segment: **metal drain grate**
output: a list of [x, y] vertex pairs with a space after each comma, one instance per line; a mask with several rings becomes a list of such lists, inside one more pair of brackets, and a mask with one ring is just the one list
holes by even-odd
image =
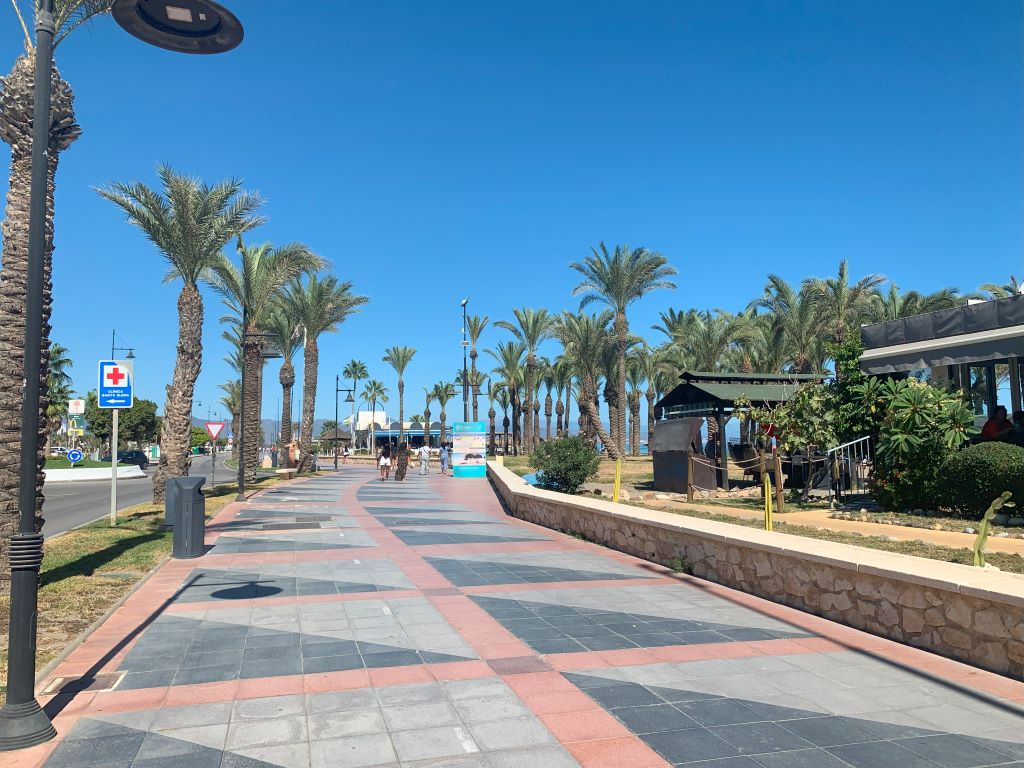
[[262, 525], [262, 530], [268, 531], [275, 530], [292, 530], [315, 529], [320, 529], [322, 525], [318, 522], [311, 522], [309, 523], [297, 522], [295, 523], [270, 523]]
[[330, 515], [324, 514], [297, 514], [294, 519], [298, 522], [331, 522], [334, 518]]
[[102, 691], [113, 690], [125, 675], [125, 672], [111, 672], [76, 678], [69, 678], [63, 677], [53, 678], [46, 686], [43, 691], [44, 694], [73, 695], [83, 691]]

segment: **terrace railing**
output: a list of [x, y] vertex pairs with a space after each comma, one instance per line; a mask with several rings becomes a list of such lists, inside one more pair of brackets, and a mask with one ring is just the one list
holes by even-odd
[[850, 503], [866, 500], [870, 496], [873, 461], [873, 448], [871, 436], [865, 436], [838, 446], [826, 452], [831, 479], [829, 486], [828, 498], [843, 503]]

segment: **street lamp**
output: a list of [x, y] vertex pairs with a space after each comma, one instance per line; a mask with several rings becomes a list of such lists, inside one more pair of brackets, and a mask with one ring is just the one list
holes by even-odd
[[[338, 471], [338, 442], [339, 436], [338, 431], [339, 425], [338, 420], [339, 416], [338, 411], [338, 394], [342, 391], [347, 391], [346, 403], [356, 403], [353, 396], [355, 388], [340, 388], [340, 377], [336, 374], [335, 411], [335, 428], [334, 451], [334, 470]], [[350, 423], [350, 435], [354, 434], [352, 425]]]
[[[51, 120], [51, 77], [34, 77], [33, 126], [25, 316], [24, 376], [19, 483], [19, 529], [10, 539], [11, 590], [9, 631], [8, 684], [6, 699], [0, 714], [0, 752], [26, 748], [50, 740], [56, 733], [49, 718], [35, 699], [36, 617], [38, 609], [38, 577], [43, 555], [43, 534], [35, 532], [38, 429], [43, 328], [44, 269], [49, 131]], [[214, 53], [228, 50], [242, 41], [242, 26], [230, 12], [210, 0], [174, 0], [174, 5], [156, 0], [115, 0], [112, 9], [116, 21], [134, 36], [160, 47], [191, 53]], [[38, 74], [52, 71], [54, 29], [53, 0], [37, 0], [34, 70]]]
[[463, 338], [461, 343], [463, 348], [463, 357], [464, 355], [462, 384], [463, 392], [463, 422], [469, 422], [468, 398], [469, 386], [467, 364], [467, 349], [469, 345], [467, 338], [467, 305], [470, 297], [466, 297], [461, 303], [463, 315], [463, 324], [462, 328]]

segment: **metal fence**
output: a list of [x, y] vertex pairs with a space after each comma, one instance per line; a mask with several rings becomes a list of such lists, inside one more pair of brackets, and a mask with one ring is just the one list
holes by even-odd
[[828, 465], [831, 469], [831, 478], [828, 495], [830, 500], [834, 499], [842, 503], [848, 503], [867, 499], [871, 491], [871, 481], [873, 462], [873, 448], [871, 438], [866, 436], [833, 448], [827, 452]]

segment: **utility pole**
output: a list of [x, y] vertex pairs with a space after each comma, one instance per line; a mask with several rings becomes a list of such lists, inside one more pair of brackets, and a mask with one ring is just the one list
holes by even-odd
[[469, 391], [470, 383], [468, 380], [467, 355], [467, 351], [469, 344], [467, 337], [467, 306], [469, 299], [467, 296], [461, 303], [463, 314], [462, 336], [463, 358], [463, 375], [462, 379], [463, 397], [463, 422], [469, 422]]

